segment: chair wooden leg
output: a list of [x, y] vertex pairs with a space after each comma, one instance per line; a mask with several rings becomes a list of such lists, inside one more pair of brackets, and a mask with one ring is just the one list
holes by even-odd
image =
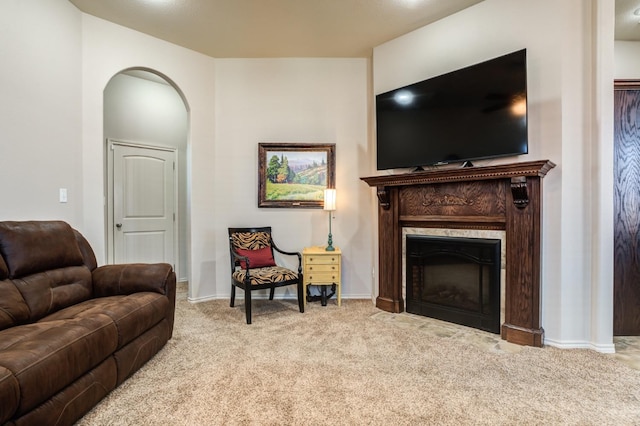
[[271, 287], [270, 290], [269, 300], [273, 300], [274, 297], [275, 287]]
[[300, 279], [297, 285], [297, 291], [298, 297], [299, 309], [301, 313], [304, 313], [304, 297], [305, 297], [303, 288], [304, 288], [302, 281]]
[[247, 288], [245, 288], [245, 304], [246, 320], [247, 324], [251, 324], [251, 291]]
[[230, 307], [234, 307], [235, 302], [235, 298], [236, 286], [232, 284], [231, 287], [231, 294], [230, 303]]

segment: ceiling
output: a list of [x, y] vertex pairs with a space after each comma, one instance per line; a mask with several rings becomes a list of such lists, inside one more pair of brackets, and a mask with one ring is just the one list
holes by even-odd
[[82, 11], [90, 14], [216, 58], [235, 57], [370, 57], [373, 47], [462, 10], [484, 0], [68, 0]]
[[[615, 40], [640, 41], [640, 0], [616, 0], [615, 5], [616, 22], [615, 31]], [[633, 14], [637, 10], [637, 14]]]
[[[371, 57], [373, 47], [479, 3], [484, 0], [107, 0], [68, 0], [83, 12], [199, 52], [216, 58], [235, 57]], [[616, 0], [616, 20], [615, 39], [640, 41], [640, 16], [633, 13], [640, 5], [640, 0]]]

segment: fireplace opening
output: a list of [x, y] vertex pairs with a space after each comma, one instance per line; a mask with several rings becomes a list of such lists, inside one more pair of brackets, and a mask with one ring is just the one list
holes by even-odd
[[406, 235], [406, 311], [412, 313], [472, 327], [494, 333], [500, 333], [500, 277], [501, 241], [497, 239], [447, 237], [416, 235]]

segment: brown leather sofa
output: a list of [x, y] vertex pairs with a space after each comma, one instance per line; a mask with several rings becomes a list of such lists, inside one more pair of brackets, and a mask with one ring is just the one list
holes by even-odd
[[97, 266], [95, 255], [85, 238], [66, 223], [58, 221], [30, 221], [26, 222], [0, 222], [0, 425], [58, 425], [73, 424], [111, 391], [131, 375], [158, 352], [172, 336], [175, 307], [176, 277], [169, 264], [137, 264]]

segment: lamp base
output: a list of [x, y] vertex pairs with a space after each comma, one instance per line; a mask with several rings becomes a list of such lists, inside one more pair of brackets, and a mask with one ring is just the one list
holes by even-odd
[[325, 251], [335, 251], [335, 249], [332, 245], [333, 239], [332, 240], [331, 225], [331, 210], [329, 213], [329, 230], [328, 237], [327, 246], [325, 249]]

